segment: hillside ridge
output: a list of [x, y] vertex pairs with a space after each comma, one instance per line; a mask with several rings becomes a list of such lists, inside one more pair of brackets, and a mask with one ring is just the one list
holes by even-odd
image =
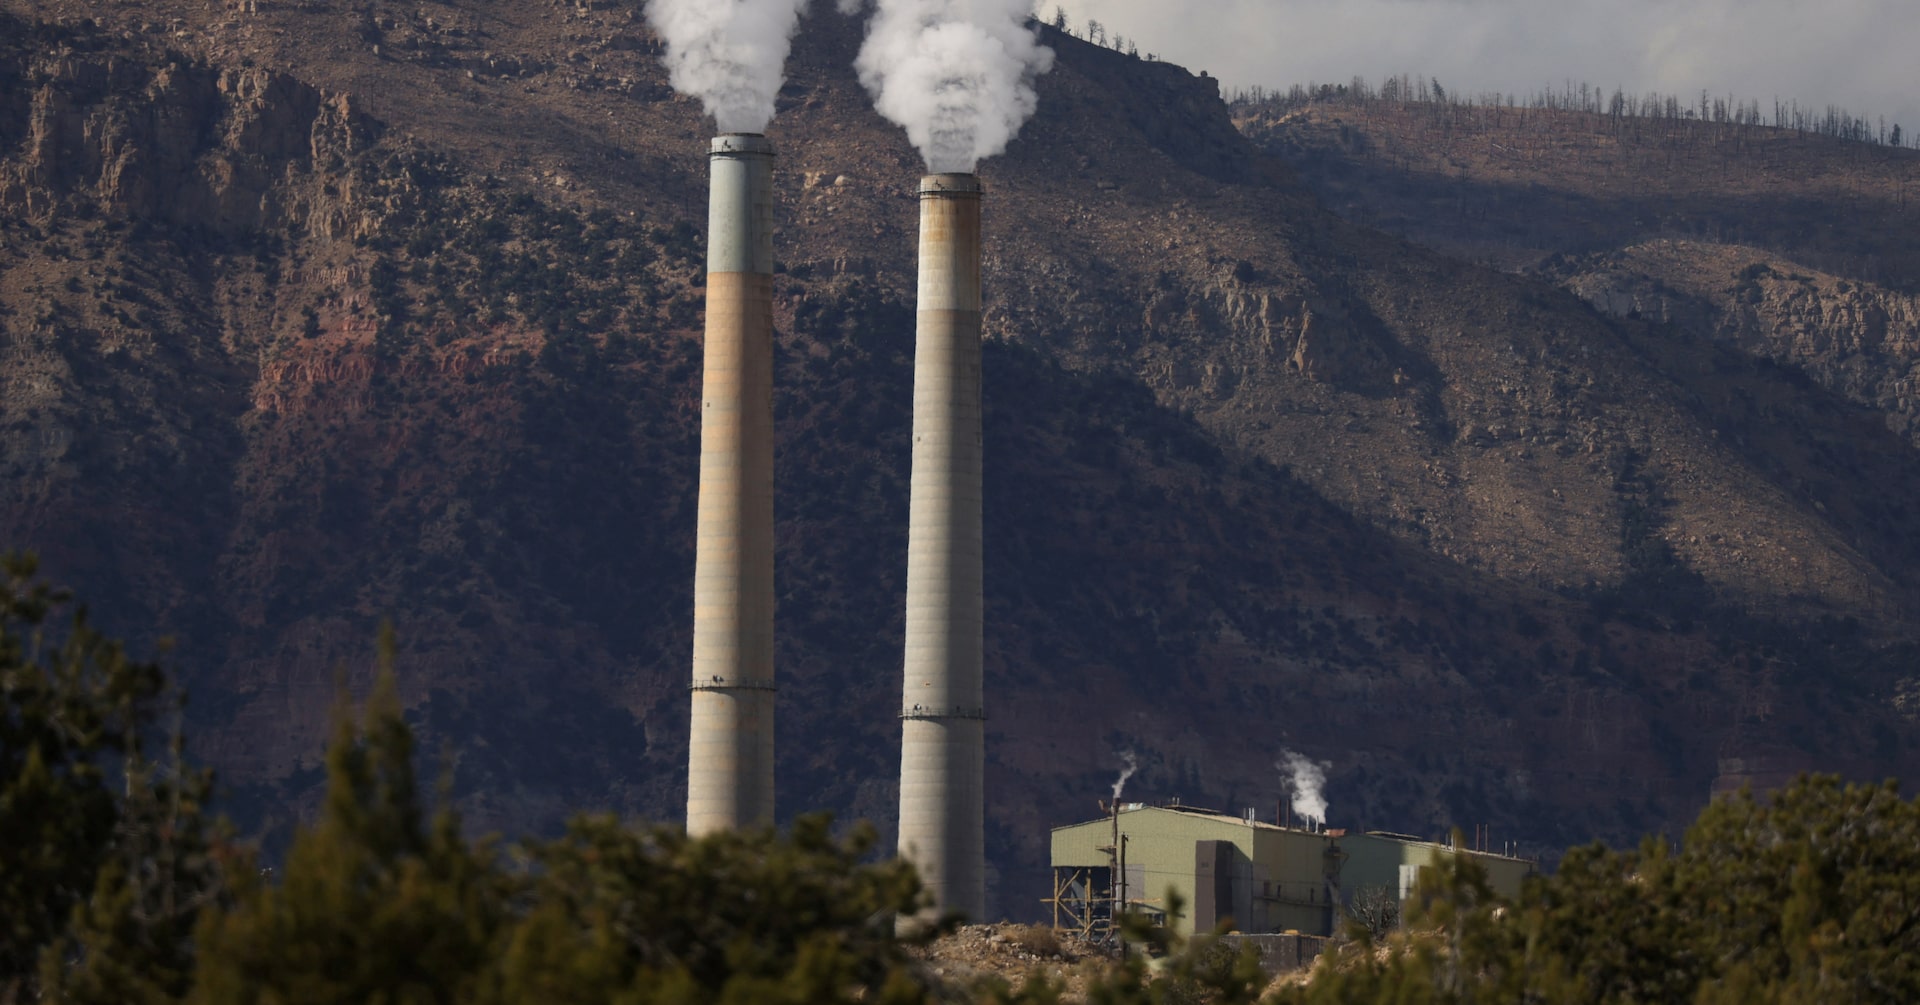
[[[1484, 821], [1534, 854], [1598, 836], [1619, 842], [1691, 819], [1725, 760], [1756, 755], [1876, 777], [1910, 767], [1916, 537], [1895, 502], [1920, 489], [1910, 441], [1880, 411], [1898, 386], [1863, 376], [1845, 392], [1672, 312], [1611, 308], [1643, 293], [1628, 278], [1592, 296], [1546, 274], [1508, 275], [1345, 221], [1321, 203], [1310, 168], [1271, 157], [1237, 128], [1213, 80], [1046, 32], [1059, 54], [1035, 118], [1004, 156], [985, 163], [989, 878], [995, 912], [1026, 918], [1046, 891], [1046, 829], [1090, 814], [1125, 749], [1142, 759], [1130, 792], [1235, 810], [1279, 799], [1281, 746], [1327, 760], [1336, 820], [1419, 832]], [[112, 8], [6, 0], [0, 58], [0, 429], [5, 429], [0, 541], [29, 549], [142, 645], [173, 635], [199, 753], [219, 768], [245, 825], [270, 837], [311, 803], [336, 680], [366, 687], [375, 625], [395, 621], [408, 712], [477, 829], [527, 832], [590, 808], [673, 820], [683, 800], [706, 127], [692, 102], [669, 95], [653, 41], [633, 11], [601, 3], [130, 3]], [[780, 816], [825, 807], [887, 826], [893, 811], [910, 382], [914, 153], [871, 109], [849, 66], [859, 23], [824, 10], [806, 16], [779, 103], [777, 334]]]

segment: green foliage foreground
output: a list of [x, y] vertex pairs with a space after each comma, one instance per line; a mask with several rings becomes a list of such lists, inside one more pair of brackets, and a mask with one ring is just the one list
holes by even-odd
[[388, 675], [382, 675], [360, 731], [344, 724], [329, 753], [329, 793], [319, 821], [298, 835], [277, 884], [236, 875], [229, 904], [208, 909], [198, 929], [200, 958], [191, 1000], [209, 1002], [550, 1002], [555, 1003], [810, 1002], [911, 1000], [892, 995], [909, 962], [892, 934], [892, 914], [912, 908], [920, 890], [911, 870], [898, 864], [860, 865], [873, 840], [870, 829], [836, 841], [823, 818], [804, 818], [784, 839], [766, 831], [692, 840], [670, 827], [628, 828], [606, 818], [581, 818], [558, 840], [525, 842], [506, 854], [462, 836], [457, 817], [445, 809], [426, 822], [412, 774], [412, 744]]
[[[183, 766], [177, 739], [160, 762], [142, 746], [172, 701], [157, 666], [133, 661], [78, 614], [53, 630], [65, 598], [34, 583], [31, 560], [6, 558], [0, 572], [0, 1003], [607, 1003], [1056, 1002], [1063, 988], [1039, 980], [1020, 988], [944, 985], [913, 953], [893, 922], [922, 901], [918, 878], [901, 862], [868, 863], [875, 835], [864, 825], [836, 838], [825, 817], [802, 817], [785, 836], [763, 831], [690, 839], [673, 827], [639, 827], [583, 816], [559, 839], [504, 845], [468, 839], [451, 809], [432, 811], [416, 783], [412, 740], [391, 681], [391, 638], [383, 640], [380, 680], [359, 721], [344, 705], [328, 755], [328, 793], [317, 819], [299, 831], [282, 870], [268, 872], [202, 814], [210, 780]], [[1254, 962], [1203, 938], [1187, 945], [1137, 923], [1130, 934], [1145, 949], [1086, 981], [1089, 1003], [1283, 1003], [1779, 1003], [1920, 1001], [1920, 804], [1901, 800], [1895, 785], [1850, 786], [1810, 777], [1762, 802], [1745, 795], [1709, 806], [1677, 849], [1652, 838], [1635, 851], [1576, 848], [1553, 876], [1532, 879], [1516, 903], [1500, 903], [1470, 861], [1423, 875], [1405, 928], [1376, 941], [1357, 923], [1346, 944], [1325, 955], [1310, 982], [1267, 990]]]
[[1901, 800], [1897, 784], [1843, 786], [1832, 777], [1806, 777], [1762, 802], [1747, 793], [1713, 802], [1690, 829], [1677, 851], [1651, 837], [1636, 851], [1614, 852], [1598, 845], [1572, 850], [1553, 876], [1533, 878], [1513, 905], [1498, 902], [1470, 862], [1425, 878], [1410, 927], [1378, 947], [1358, 945], [1326, 961], [1325, 974], [1310, 987], [1280, 997], [1285, 1002], [1469, 1003], [1474, 1002], [1607, 1003], [1887, 1003], [1920, 1001], [1920, 803]]

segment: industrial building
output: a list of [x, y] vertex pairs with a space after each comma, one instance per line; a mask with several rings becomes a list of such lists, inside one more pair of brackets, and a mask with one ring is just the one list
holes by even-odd
[[[1404, 903], [1421, 867], [1435, 865], [1454, 855], [1470, 856], [1487, 871], [1491, 887], [1501, 895], [1516, 896], [1525, 877], [1538, 869], [1535, 861], [1388, 833], [1299, 828], [1187, 807], [1129, 803], [1102, 818], [1053, 829], [1054, 926], [1095, 938], [1110, 932], [1115, 904], [1162, 919], [1183, 935], [1212, 930], [1221, 920], [1231, 918], [1235, 930], [1246, 933], [1294, 932], [1330, 936], [1340, 922], [1338, 908], [1366, 889], [1388, 891]], [[1185, 904], [1179, 916], [1165, 919], [1170, 891]]]

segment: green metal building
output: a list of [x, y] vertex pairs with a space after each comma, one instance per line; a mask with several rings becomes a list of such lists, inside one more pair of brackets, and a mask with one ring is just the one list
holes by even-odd
[[1232, 918], [1236, 930], [1247, 933], [1292, 932], [1329, 936], [1338, 923], [1336, 907], [1371, 887], [1405, 900], [1419, 869], [1455, 855], [1469, 855], [1486, 869], [1493, 889], [1505, 895], [1517, 894], [1524, 877], [1537, 870], [1534, 861], [1380, 832], [1359, 833], [1295, 828], [1180, 806], [1156, 806], [1124, 804], [1113, 815], [1052, 830], [1055, 926], [1091, 935], [1104, 934], [1116, 903], [1151, 914], [1165, 914], [1172, 894], [1185, 905], [1172, 923], [1182, 934], [1210, 930], [1222, 919]]

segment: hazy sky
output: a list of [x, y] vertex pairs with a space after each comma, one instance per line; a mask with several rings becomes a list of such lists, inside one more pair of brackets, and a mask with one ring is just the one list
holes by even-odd
[[[1700, 90], [1758, 99], [1769, 116], [1775, 96], [1822, 108], [1833, 102], [1857, 115], [1920, 128], [1920, 0], [1068, 0], [1063, 6], [1079, 34], [1090, 16], [1167, 60], [1219, 76], [1229, 87], [1345, 81], [1358, 74], [1376, 82], [1393, 72], [1438, 78], [1451, 92], [1529, 92], [1570, 79], [1635, 92], [1659, 91], [1697, 99]], [[1054, 0], [1037, 0], [1040, 17], [1052, 18]]]

